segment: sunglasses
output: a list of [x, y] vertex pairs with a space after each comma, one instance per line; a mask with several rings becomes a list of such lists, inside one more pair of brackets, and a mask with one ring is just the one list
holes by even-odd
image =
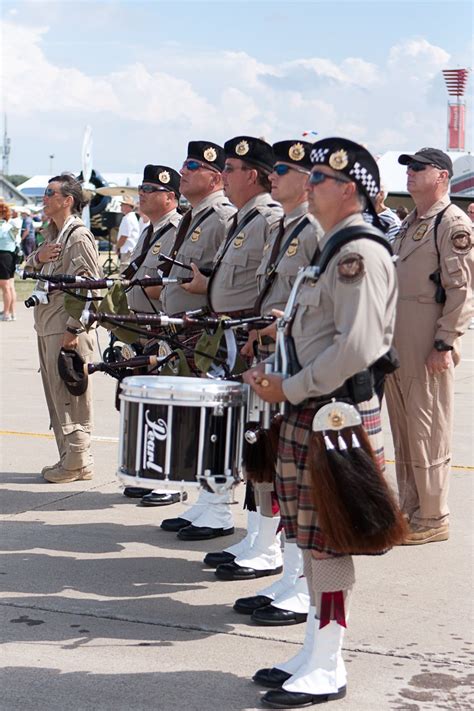
[[53, 189], [49, 187], [47, 187], [44, 192], [44, 196], [49, 197], [51, 197], [59, 193]]
[[235, 167], [229, 164], [225, 164], [224, 169], [223, 167], [223, 172], [229, 174], [237, 170], [246, 171], [252, 170], [253, 169], [249, 166], [237, 166]]
[[286, 164], [276, 164], [273, 168], [272, 172], [279, 176], [283, 176], [288, 174], [292, 170], [304, 174], [309, 175], [309, 171], [304, 170], [297, 167], [290, 166]]
[[167, 188], [159, 186], [150, 185], [146, 184], [140, 184], [138, 187], [138, 191], [141, 192], [150, 194], [153, 193], [157, 192], [168, 191]]
[[422, 163], [417, 161], [414, 161], [407, 164], [407, 169], [411, 169], [414, 172], [421, 172], [425, 170], [429, 167], [434, 167], [439, 170], [444, 170], [438, 166], [431, 164]]
[[213, 172], [218, 172], [217, 169], [213, 168], [212, 167], [193, 159], [188, 159], [184, 161], [184, 162], [182, 167], [192, 172], [196, 171], [200, 169], [204, 169], [209, 170]]
[[334, 176], [328, 175], [320, 171], [315, 170], [310, 173], [308, 181], [310, 185], [318, 185], [322, 183], [327, 179], [330, 179], [342, 183], [347, 183], [351, 181], [343, 179]]

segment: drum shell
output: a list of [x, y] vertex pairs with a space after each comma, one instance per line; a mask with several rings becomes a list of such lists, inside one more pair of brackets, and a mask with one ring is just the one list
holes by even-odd
[[123, 484], [152, 488], [160, 484], [184, 482], [188, 485], [198, 486], [206, 472], [219, 482], [239, 480], [241, 465], [241, 436], [247, 398], [247, 386], [237, 383], [201, 379], [159, 376], [140, 376], [125, 378], [121, 384], [121, 417], [118, 477]]

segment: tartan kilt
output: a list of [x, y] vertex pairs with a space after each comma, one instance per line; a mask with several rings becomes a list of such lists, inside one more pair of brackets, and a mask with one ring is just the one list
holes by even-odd
[[[287, 538], [296, 542], [299, 548], [312, 549], [335, 556], [340, 555], [326, 545], [324, 533], [318, 526], [318, 516], [314, 506], [312, 494], [312, 481], [307, 461], [308, 448], [313, 418], [319, 408], [314, 406], [309, 408], [293, 408], [283, 419], [280, 432], [276, 473], [276, 491], [280, 505], [282, 524]], [[380, 471], [385, 471], [385, 463], [380, 410], [378, 397], [374, 395], [370, 400], [356, 405], [362, 417], [362, 424], [366, 431], [375, 454]]]

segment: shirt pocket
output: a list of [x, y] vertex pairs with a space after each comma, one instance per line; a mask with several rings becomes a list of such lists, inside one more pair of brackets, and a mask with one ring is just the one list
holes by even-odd
[[[243, 287], [248, 285], [249, 263], [249, 257], [248, 253], [242, 252], [238, 252], [234, 250], [231, 255], [226, 254], [223, 263], [228, 274], [230, 285], [234, 287]], [[226, 256], [230, 260], [226, 262]]]

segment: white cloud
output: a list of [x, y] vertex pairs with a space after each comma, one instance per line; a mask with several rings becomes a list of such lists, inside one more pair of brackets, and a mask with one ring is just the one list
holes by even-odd
[[[66, 143], [79, 124], [111, 122], [117, 132], [131, 130], [137, 142], [135, 153], [141, 156], [146, 152], [151, 130], [159, 136], [158, 146], [166, 146], [177, 165], [186, 141], [194, 137], [212, 139], [221, 142], [238, 132], [264, 136], [270, 141], [299, 136], [305, 130], [316, 130], [320, 136], [341, 134], [364, 142], [376, 152], [427, 144], [443, 146], [445, 134], [445, 97], [436, 95], [436, 103], [428, 106], [429, 97], [450, 57], [446, 51], [422, 38], [408, 38], [388, 49], [386, 61], [376, 66], [362, 57], [347, 57], [338, 62], [322, 57], [305, 57], [273, 64], [263, 63], [244, 52], [187, 52], [185, 48], [171, 43], [165, 53], [148, 49], [150, 61], [129, 63], [125, 60], [112, 72], [91, 76], [74, 67], [73, 56], [69, 57], [69, 66], [57, 66], [45, 55], [44, 42], [49, 27], [25, 26], [6, 20], [2, 27], [6, 59], [3, 82], [6, 90], [9, 120], [19, 119], [22, 128], [30, 122], [30, 140], [38, 134], [37, 121], [62, 125], [57, 135]], [[117, 146], [109, 144], [103, 152], [110, 155], [117, 151]], [[112, 131], [105, 136], [111, 141]]]

